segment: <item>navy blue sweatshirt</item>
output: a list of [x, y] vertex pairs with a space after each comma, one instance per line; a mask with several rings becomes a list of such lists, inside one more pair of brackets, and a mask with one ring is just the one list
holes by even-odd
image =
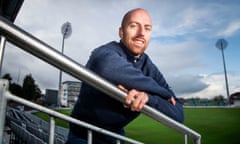
[[[181, 123], [184, 119], [182, 105], [178, 101], [175, 106], [171, 105], [168, 101], [172, 96], [176, 98], [173, 92], [169, 87], [164, 77], [146, 54], [142, 54], [140, 58], [135, 58], [121, 42], [111, 42], [94, 50], [91, 55], [86, 67], [99, 75], [117, 86], [120, 84], [130, 90], [135, 89], [146, 92], [149, 97], [148, 105], [156, 109]], [[123, 104], [115, 100], [96, 89], [84, 83], [83, 83], [78, 100], [75, 105], [71, 115], [73, 117], [79, 119], [120, 134], [123, 132], [123, 127], [139, 115], [139, 112], [133, 112], [129, 109], [123, 107]], [[86, 139], [86, 130], [73, 124], [70, 124], [70, 130], [76, 135], [85, 139]], [[109, 143], [112, 139], [98, 134], [94, 134], [94, 143]]]

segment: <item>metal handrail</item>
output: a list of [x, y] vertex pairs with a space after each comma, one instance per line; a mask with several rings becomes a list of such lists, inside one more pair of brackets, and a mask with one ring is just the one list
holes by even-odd
[[[30, 53], [39, 58], [60, 69], [76, 78], [85, 82], [103, 92], [104, 92], [113, 98], [123, 103], [125, 98], [127, 94], [118, 88], [114, 85], [92, 72], [70, 58], [64, 55], [45, 43], [28, 33], [2, 17], [0, 17], [0, 34], [5, 36], [7, 40], [29, 53]], [[192, 138], [195, 144], [201, 144], [201, 135], [191, 129], [180, 123], [179, 123], [149, 106], [145, 105], [144, 106], [141, 112], [146, 115], [177, 131], [183, 134]]]
[[[90, 130], [90, 134], [94, 131], [107, 135], [111, 136], [117, 139], [118, 140], [120, 140], [134, 144], [142, 144], [142, 143], [123, 136], [95, 126], [87, 123], [65, 115], [55, 111], [42, 106], [29, 101], [22, 98], [16, 96], [12, 94], [8, 91], [8, 81], [6, 80], [0, 79], [0, 98], [1, 100], [0, 104], [6, 106], [6, 104], [7, 100], [11, 100], [24, 105], [40, 111], [49, 115], [50, 117], [50, 121], [49, 144], [53, 144], [54, 143], [55, 123], [55, 118], [59, 118], [66, 121], [71, 122], [78, 125], [85, 127]], [[1, 112], [0, 110], [1, 113], [5, 114], [6, 108], [3, 108]], [[4, 120], [5, 116], [3, 116], [0, 119], [2, 123]], [[91, 142], [88, 143], [91, 144]], [[88, 138], [91, 139], [93, 138]], [[1, 130], [1, 126], [0, 128]], [[0, 142], [1, 144], [1, 140]]]

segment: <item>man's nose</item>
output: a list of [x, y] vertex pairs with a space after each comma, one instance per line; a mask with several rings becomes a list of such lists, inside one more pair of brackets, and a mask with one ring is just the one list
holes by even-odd
[[139, 26], [138, 33], [139, 35], [144, 36], [146, 32], [145, 27], [143, 26]]

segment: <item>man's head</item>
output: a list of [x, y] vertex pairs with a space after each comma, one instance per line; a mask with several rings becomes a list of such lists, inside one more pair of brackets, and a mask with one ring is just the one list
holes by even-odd
[[123, 18], [121, 26], [119, 29], [119, 35], [123, 43], [129, 50], [131, 52], [136, 56], [140, 56], [145, 50], [147, 47], [149, 43], [152, 30], [152, 21], [150, 16], [147, 11], [143, 9], [137, 8], [138, 9], [134, 9], [125, 14], [125, 15]]

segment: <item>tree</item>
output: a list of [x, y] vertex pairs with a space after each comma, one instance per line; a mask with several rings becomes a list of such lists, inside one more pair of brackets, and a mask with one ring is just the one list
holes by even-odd
[[31, 74], [27, 75], [26, 75], [23, 82], [22, 93], [23, 91], [23, 96], [25, 99], [34, 101], [41, 96], [41, 92], [38, 86], [38, 85], [35, 84], [35, 80], [33, 79]]
[[224, 105], [224, 96], [220, 95], [218, 95], [213, 98], [214, 105], [215, 105], [219, 106]]
[[9, 91], [13, 94], [20, 97], [24, 98], [28, 100], [35, 101], [42, 96], [41, 90], [40, 89], [36, 83], [35, 85], [35, 80], [33, 79], [31, 74], [25, 76], [23, 83], [23, 85], [22, 86], [18, 84], [10, 82], [12, 81], [12, 78], [10, 74], [8, 73], [6, 74], [1, 78], [7, 79], [9, 82]]
[[6, 74], [1, 78], [6, 79], [7, 79], [11, 85], [12, 78], [10, 74], [8, 73]]
[[11, 84], [9, 89], [11, 93], [17, 96], [22, 97], [23, 97], [22, 92], [22, 88], [19, 84], [13, 83]]
[[12, 78], [10, 74], [8, 73], [6, 74], [1, 78], [6, 79], [9, 81], [9, 90], [12, 94], [22, 97], [22, 87], [18, 84], [10, 82], [12, 81]]

